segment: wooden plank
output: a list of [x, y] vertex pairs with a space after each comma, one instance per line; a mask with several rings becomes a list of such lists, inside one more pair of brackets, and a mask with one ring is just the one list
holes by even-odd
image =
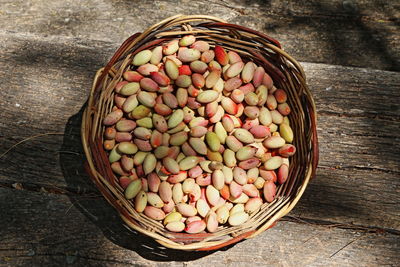
[[332, 114], [340, 116], [355, 116], [373, 118], [380, 118], [391, 121], [400, 121], [400, 105], [398, 99], [400, 99], [400, 92], [398, 89], [400, 86], [400, 80], [398, 72], [391, 72], [376, 70], [316, 64], [302, 63], [307, 77], [307, 81], [313, 93], [316, 103], [318, 112], [322, 114]]
[[[54, 108], [62, 114], [66, 112], [65, 105], [70, 106], [68, 116], [78, 112], [83, 99], [86, 99], [95, 71], [103, 65], [112, 54], [115, 44], [101, 42], [90, 44], [86, 42], [76, 43], [74, 39], [66, 39], [59, 41], [55, 38], [48, 38], [43, 41], [38, 38], [7, 36], [1, 46], [2, 50], [1, 59], [4, 63], [1, 71], [4, 75], [8, 73], [18, 71], [17, 75], [12, 76], [3, 83], [4, 88], [24, 88], [23, 93], [16, 93], [15, 89], [11, 95], [7, 89], [3, 93], [5, 107], [16, 105], [18, 112], [26, 116], [26, 108], [37, 108], [51, 101]], [[400, 107], [398, 102], [400, 81], [398, 74], [394, 72], [343, 67], [318, 64], [303, 63], [308, 79], [309, 85], [314, 94], [319, 112], [326, 114], [334, 114], [338, 115], [376, 117], [392, 120], [398, 120]], [[38, 120], [29, 121], [19, 120], [13, 123], [23, 126], [40, 121], [47, 128], [61, 126], [63, 122], [58, 122], [54, 125], [55, 121], [44, 120], [40, 117], [33, 117]], [[46, 97], [36, 97], [36, 94], [48, 95]], [[42, 71], [46, 66], [46, 74]], [[34, 102], [28, 104], [28, 99]], [[26, 51], [25, 54], [19, 51]], [[55, 79], [59, 80], [56, 84]]]
[[249, 10], [247, 3], [242, 5], [242, 9], [245, 13], [232, 19], [233, 23], [244, 25], [266, 33], [281, 41], [285, 49], [296, 58], [302, 61], [371, 68], [391, 70], [400, 70], [400, 61], [398, 49], [392, 46], [396, 41], [399, 29], [396, 22], [400, 18], [398, 10], [393, 10], [399, 5], [392, 2], [385, 5], [381, 3], [370, 1], [324, 1], [273, 1], [266, 3], [262, 1], [251, 1], [257, 4]]
[[[399, 71], [399, 3], [383, 3], [372, 1], [315, 1], [301, 2], [263, 1], [179, 1], [143, 1], [137, 6], [128, 1], [114, 1], [90, 0], [83, 7], [70, 0], [25, 2], [19, 0], [3, 3], [0, 14], [1, 36], [0, 68], [1, 86], [0, 95], [3, 119], [0, 123], [0, 154], [17, 141], [36, 134], [57, 133], [62, 135], [45, 135], [21, 144], [0, 161], [0, 187], [19, 187], [21, 182], [24, 190], [0, 188], [0, 237], [0, 266], [59, 265], [165, 266], [167, 260], [169, 266], [187, 265], [194, 266], [265, 266], [348, 266], [396, 266], [400, 255], [399, 237], [400, 217], [398, 142], [400, 81], [397, 73], [392, 72], [303, 63], [318, 106], [321, 159], [317, 178], [311, 182], [299, 204], [291, 214], [296, 222], [289, 222], [287, 217], [274, 228], [254, 239], [243, 242], [229, 249], [213, 253], [183, 252], [163, 249], [150, 239], [127, 231], [121, 224], [116, 212], [102, 199], [82, 169], [83, 156], [79, 138], [80, 112], [96, 69], [103, 66], [118, 45], [133, 32], [140, 31], [163, 18], [179, 12], [193, 14], [203, 13], [220, 16], [234, 23], [238, 23], [270, 34], [284, 43], [285, 50], [300, 60]], [[337, 224], [343, 228], [321, 226], [325, 224]], [[316, 222], [316, 224], [302, 224], [297, 221]]]
[[[214, 1], [200, 0], [195, 2], [179, 1], [142, 1], [139, 5], [126, 1], [116, 1], [112, 2], [97, 0], [87, 1], [84, 7], [73, 0], [61, 1], [35, 1], [34, 3], [18, 0], [4, 4], [0, 19], [0, 28], [4, 31], [21, 34], [30, 33], [40, 36], [71, 36], [86, 40], [99, 40], [120, 43], [133, 33], [142, 31], [162, 19], [177, 14], [202, 14], [218, 16], [231, 22], [243, 25], [269, 34], [283, 43], [286, 50], [301, 61], [315, 62], [392, 70], [400, 70], [399, 35], [399, 5], [394, 1], [383, 3], [369, 0], [357, 1], [306, 1], [284, 2], [276, 0], [266, 2], [260, 1]], [[8, 23], [13, 20], [17, 23]]]
[[0, 188], [0, 208], [3, 212], [0, 221], [0, 264], [5, 266], [48, 265], [72, 265], [76, 266], [99, 265], [125, 266], [129, 265], [140, 266], [179, 266], [183, 265], [194, 266], [259, 266], [267, 264], [275, 266], [395, 266], [400, 260], [399, 235], [387, 233], [380, 234], [322, 226], [284, 221], [257, 237], [240, 243], [230, 248], [211, 253], [199, 252], [184, 252], [161, 248], [153, 240], [129, 231], [121, 225], [121, 221], [105, 201], [100, 198], [69, 197], [62, 195], [30, 192], [25, 190], [15, 190]]
[[399, 167], [398, 153], [400, 149], [400, 143], [393, 141], [399, 137], [397, 130], [400, 126], [400, 122], [360, 117], [348, 117], [328, 116], [320, 115], [318, 123], [318, 132], [320, 140], [320, 148], [321, 152], [320, 161], [320, 166], [325, 167], [363, 169], [376, 169], [381, 170], [387, 173], [399, 174]]
[[[76, 43], [74, 39], [69, 38], [60, 40], [54, 37], [42, 39], [35, 36], [20, 37], [4, 34], [5, 41], [0, 44], [2, 50], [0, 60], [4, 63], [1, 71], [5, 74], [18, 71], [18, 75], [13, 76], [4, 81], [3, 88], [25, 88], [24, 94], [9, 94], [4, 100], [6, 105], [20, 105], [18, 110], [24, 113], [24, 108], [39, 107], [50, 101], [56, 109], [65, 112], [65, 106], [74, 103], [69, 114], [78, 112], [82, 99], [86, 99], [95, 71], [106, 64], [107, 60], [111, 57], [118, 44], [114, 43], [97, 42], [93, 43], [83, 41]], [[313, 93], [318, 107], [318, 111], [330, 114], [378, 117], [393, 120], [399, 120], [400, 105], [397, 100], [400, 96], [399, 88], [400, 80], [398, 73], [385, 71], [336, 66], [321, 64], [302, 63], [308, 78], [308, 83]], [[34, 105], [25, 106], [17, 100], [35, 100]], [[38, 98], [33, 94], [40, 94], [47, 95], [47, 98]], [[55, 122], [46, 123], [47, 127]], [[43, 73], [43, 68], [46, 68], [46, 73]], [[73, 90], [74, 94], [67, 94]], [[56, 78], [59, 82], [53, 83]]]
[[366, 118], [352, 117], [320, 116], [318, 130], [320, 141], [320, 161], [316, 179], [311, 182], [300, 202], [293, 212], [300, 217], [375, 226], [400, 230], [400, 212], [398, 208], [400, 204], [400, 178], [398, 154], [400, 149], [399, 144], [395, 141], [400, 124], [397, 122]]
[[400, 231], [400, 212], [398, 208], [400, 204], [399, 193], [400, 184], [399, 183], [400, 174], [384, 173], [377, 170], [362, 170], [355, 168], [342, 169], [319, 167], [317, 171], [317, 176], [308, 186], [304, 194], [294, 209], [289, 215], [311, 220], [342, 223], [370, 227], [376, 227], [388, 229], [392, 229], [396, 231]]
[[[57, 57], [45, 50], [42, 42], [30, 39], [25, 39], [19, 42], [1, 42], [3, 52], [0, 57], [0, 61], [4, 63], [0, 73], [8, 77], [7, 82], [3, 83], [1, 92], [4, 122], [0, 126], [0, 139], [1, 153], [18, 141], [40, 134], [52, 133], [52, 135], [45, 135], [29, 141], [28, 146], [24, 144], [14, 151], [10, 158], [6, 158], [7, 164], [2, 164], [2, 177], [7, 179], [7, 183], [14, 181], [21, 181], [48, 187], [69, 187], [62, 175], [62, 168], [70, 168], [67, 164], [59, 164], [60, 159], [63, 163], [69, 155], [83, 155], [80, 140], [80, 116], [72, 117], [81, 110], [86, 100], [95, 71], [102, 66], [113, 48], [107, 52], [106, 45], [102, 48], [103, 53], [96, 53], [96, 46], [88, 48], [83, 44], [74, 45], [74, 50], [64, 46], [58, 46], [56, 40], [51, 46]], [[69, 190], [83, 192], [91, 187], [91, 181], [75, 179]], [[84, 161], [82, 156], [75, 164], [74, 172], [83, 173], [82, 165]], [[66, 146], [62, 147], [64, 130], [70, 139], [65, 142]], [[33, 160], [32, 164], [26, 161], [27, 157]], [[19, 72], [13, 76], [7, 74]], [[13, 58], [12, 64], [9, 57]], [[13, 48], [12, 44], [18, 46]]]
[[[321, 155], [319, 175], [306, 193], [305, 200], [301, 202], [297, 208], [301, 217], [312, 219], [322, 218], [323, 220], [388, 228], [399, 229], [399, 214], [396, 208], [399, 204], [398, 183], [399, 179], [398, 164], [399, 143], [394, 141], [398, 136], [399, 123], [398, 115], [399, 105], [396, 101], [399, 97], [398, 87], [400, 79], [397, 73], [317, 64], [304, 63], [311, 89], [314, 93], [320, 114], [318, 127]], [[80, 139], [81, 108], [86, 98], [95, 70], [101, 66], [112, 53], [113, 47], [109, 42], [104, 48], [102, 42], [96, 43], [91, 47], [86, 43], [73, 44], [74, 39], [60, 41], [52, 37], [44, 40], [32, 39], [32, 36], [17, 39], [13, 36], [1, 42], [0, 60], [2, 64], [1, 75], [8, 78], [2, 81], [0, 96], [2, 100], [4, 123], [0, 124], [0, 154], [20, 140], [39, 134], [48, 133], [60, 133], [61, 135], [40, 136], [18, 146], [3, 158], [0, 168], [0, 183], [9, 186], [17, 182], [32, 190], [44, 189], [50, 191], [63, 191], [82, 194], [89, 193], [98, 193], [91, 182], [84, 173], [82, 165], [84, 159]], [[379, 194], [387, 195], [391, 200], [376, 201]], [[359, 213], [345, 212], [345, 208], [364, 211]], [[378, 106], [374, 103], [386, 103]]]

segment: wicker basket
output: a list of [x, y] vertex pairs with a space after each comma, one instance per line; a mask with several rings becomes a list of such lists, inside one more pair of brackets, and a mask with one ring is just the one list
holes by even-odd
[[[166, 247], [183, 250], [214, 250], [237, 242], [243, 239], [252, 238], [275, 225], [276, 221], [288, 213], [297, 203], [304, 191], [310, 179], [314, 176], [318, 161], [318, 145], [316, 129], [316, 121], [315, 104], [306, 83], [304, 71], [298, 62], [282, 50], [280, 43], [269, 36], [241, 26], [229, 24], [222, 20], [214, 17], [200, 15], [192, 16], [177, 15], [164, 20], [141, 33], [137, 33], [128, 38], [116, 52], [107, 65], [99, 70], [96, 74], [90, 94], [87, 107], [84, 112], [82, 121], [81, 134], [83, 145], [87, 159], [86, 169], [91, 178], [107, 200], [111, 204], [117, 209], [126, 225], [135, 230], [153, 238], [159, 243]], [[126, 199], [116, 177], [111, 170], [107, 155], [102, 146], [104, 127], [101, 122], [104, 117], [113, 108], [113, 89], [117, 83], [121, 81], [123, 72], [129, 68], [133, 55], [142, 50], [151, 48], [188, 33], [194, 34], [198, 40], [203, 38], [212, 44], [216, 44], [237, 52], [244, 58], [250, 58], [259, 65], [263, 66], [268, 73], [273, 79], [276, 87], [284, 89], [287, 93], [292, 112], [289, 118], [295, 137], [293, 144], [297, 147], [297, 153], [291, 159], [288, 181], [278, 187], [276, 199], [271, 203], [265, 203], [259, 212], [253, 214], [247, 222], [239, 226], [231, 227], [219, 227], [217, 231], [213, 233], [190, 234], [169, 232], [161, 224], [135, 211], [131, 202]]]

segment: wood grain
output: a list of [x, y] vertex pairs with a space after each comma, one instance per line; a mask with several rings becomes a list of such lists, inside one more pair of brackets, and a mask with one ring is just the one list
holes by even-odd
[[311, 64], [303, 63], [309, 85], [312, 90], [317, 106], [317, 110], [320, 115], [333, 115], [351, 117], [356, 117], [378, 118], [391, 121], [400, 121], [400, 105], [398, 99], [400, 99], [400, 92], [398, 89], [400, 86], [400, 80], [398, 72], [392, 72], [377, 70], [371, 70], [363, 68], [356, 68], [318, 64]]
[[[319, 113], [318, 131], [320, 138], [321, 159], [316, 180], [311, 184], [304, 197], [293, 213], [303, 218], [384, 228], [400, 230], [400, 217], [397, 207], [400, 203], [398, 160], [399, 143], [392, 141], [399, 137], [398, 102], [400, 77], [393, 72], [316, 64], [303, 63], [308, 77], [310, 86], [315, 96]], [[60, 41], [48, 38], [44, 40], [12, 37], [1, 43], [0, 59], [2, 64], [1, 75], [15, 74], [3, 82], [3, 86], [12, 90], [1, 90], [2, 104], [5, 108], [3, 114], [5, 123], [0, 125], [1, 140], [0, 153], [18, 141], [36, 134], [49, 133], [60, 133], [60, 135], [42, 136], [22, 144], [12, 150], [2, 159], [5, 163], [0, 166], [0, 183], [9, 187], [16, 182], [22, 183], [25, 188], [36, 191], [64, 192], [70, 194], [99, 194], [82, 169], [84, 159], [80, 141], [80, 133], [81, 109], [84, 104], [95, 70], [101, 66], [112, 53], [113, 44], [109, 44], [102, 48], [103, 43], [97, 43], [92, 47], [85, 43], [75, 44], [72, 39]], [[388, 199], [377, 198], [379, 194], [385, 195]], [[373, 103], [387, 103], [379, 106]], [[44, 74], [42, 68], [47, 68]], [[385, 84], [384, 91], [381, 84]]]
[[[17, 146], [0, 160], [0, 266], [45, 266], [49, 265], [98, 266], [266, 266], [397, 266], [400, 261], [400, 173], [399, 169], [400, 87], [399, 3], [395, 1], [350, 0], [296, 1], [185, 0], [175, 1], [118, 1], [89, 0], [83, 5], [75, 1], [16, 1], [3, 2], [0, 14], [0, 105], [2, 112], [0, 123], [0, 155], [17, 142], [36, 135], [41, 135]], [[256, 238], [213, 253], [187, 253], [161, 248], [150, 238], [130, 232], [122, 226], [117, 214], [102, 197], [84, 172], [82, 165], [84, 158], [79, 135], [81, 114], [95, 71], [106, 63], [120, 44], [129, 36], [164, 18], [179, 13], [213, 15], [264, 32], [281, 41], [286, 51], [302, 62], [317, 105], [321, 157], [316, 179], [312, 181], [295, 209], [276, 226]]]
[[168, 266], [201, 266], [212, 264], [212, 266], [322, 266], [359, 266], [361, 260], [364, 266], [381, 266], [383, 262], [388, 266], [394, 266], [400, 259], [399, 235], [386, 233], [380, 234], [299, 223], [283, 222], [254, 239], [247, 240], [227, 249], [212, 253], [202, 252], [183, 252], [160, 248], [152, 239], [133, 233], [124, 228], [116, 214], [102, 198], [68, 197], [64, 195], [59, 195], [8, 189], [0, 189], [0, 208], [3, 212], [0, 220], [1, 224], [0, 233], [2, 237], [0, 244], [0, 264], [5, 266], [50, 265], [63, 266], [67, 265], [80, 266], [96, 265], [105, 266], [164, 266], [169, 261]]
[[97, 40], [120, 43], [129, 36], [167, 17], [177, 14], [201, 14], [218, 16], [229, 21], [264, 32], [281, 41], [287, 51], [301, 61], [315, 62], [392, 70], [400, 70], [399, 35], [398, 21], [400, 17], [399, 4], [395, 1], [350, 0], [318, 1], [281, 1], [277, 0], [267, 1], [234, 1], [230, 0], [218, 1], [201, 0], [197, 1], [142, 1], [133, 4], [130, 0], [111, 1], [95, 0], [86, 1], [84, 6], [73, 0], [47, 2], [43, 1], [29, 2], [18, 0], [4, 4], [3, 11], [0, 15], [0, 28], [4, 31], [16, 33], [23, 35], [27, 33], [39, 36], [66, 36], [86, 40]]

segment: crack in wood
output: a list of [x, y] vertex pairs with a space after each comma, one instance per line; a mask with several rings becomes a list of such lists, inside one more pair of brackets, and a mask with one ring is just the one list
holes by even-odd
[[334, 256], [347, 247], [356, 241], [362, 238], [363, 237], [365, 236], [363, 235], [362, 235], [358, 237], [349, 242], [344, 246], [331, 255], [330, 258], [334, 257]]
[[382, 115], [371, 113], [364, 113], [360, 114], [360, 113], [357, 114], [355, 113], [339, 112], [323, 110], [319, 110], [317, 111], [318, 115], [330, 116], [334, 116], [350, 118], [365, 118], [381, 120], [389, 121], [394, 122], [400, 122], [400, 116], [396, 116]]
[[[80, 258], [88, 260], [98, 261], [105, 262], [122, 264], [126, 264], [132, 266], [131, 262], [121, 261], [113, 259], [108, 259], [92, 257], [85, 256], [77, 254], [78, 255], [66, 253], [39, 253], [34, 255], [34, 256], [39, 257], [70, 257], [70, 259], [74, 261], [70, 263], [75, 263], [77, 259]], [[33, 256], [27, 255], [15, 255], [11, 253], [10, 257], [13, 258], [30, 258]], [[18, 251], [27, 251], [23, 249], [22, 250], [14, 249], [8, 249], [6, 250], [1, 250], [3, 251], [7, 251], [11, 252]], [[7, 257], [7, 255], [6, 255], [2, 257]]]
[[355, 166], [357, 165], [351, 166], [345, 166], [341, 165], [339, 166], [328, 166], [320, 164], [319, 163], [317, 170], [318, 172], [318, 169], [325, 169], [329, 170], [336, 169], [355, 170], [361, 170], [374, 171], [378, 171], [387, 174], [394, 174], [399, 175], [400, 173], [400, 171], [391, 170], [387, 169], [380, 168], [367, 166]]
[[366, 226], [362, 225], [346, 224], [336, 222], [320, 220], [306, 218], [294, 216], [287, 215], [281, 219], [282, 221], [295, 222], [299, 223], [312, 225], [321, 226], [329, 228], [336, 228], [349, 230], [353, 230], [359, 232], [378, 234], [386, 234], [400, 235], [400, 230], [378, 227]]
[[340, 13], [336, 12], [335, 14], [324, 14], [312, 12], [307, 12], [303, 10], [302, 12], [297, 12], [294, 10], [290, 10], [290, 17], [285, 17], [287, 12], [282, 12], [280, 8], [278, 12], [270, 8], [265, 8], [262, 6], [254, 6], [248, 5], [239, 7], [238, 3], [234, 3], [235, 7], [232, 6], [224, 0], [222, 0], [219, 2], [207, 1], [208, 3], [221, 6], [230, 9], [239, 13], [242, 15], [252, 14], [254, 11], [259, 12], [266, 13], [272, 16], [278, 16], [282, 19], [283, 18], [287, 19], [287, 20], [295, 18], [302, 18], [335, 19], [347, 19], [354, 20], [357, 18], [363, 21], [367, 21], [379, 23], [396, 23], [400, 21], [400, 19], [396, 17], [387, 16], [375, 16], [360, 14], [355, 15], [354, 13]]
[[36, 138], [49, 135], [64, 135], [64, 133], [56, 132], [52, 132], [54, 133], [46, 133], [34, 135], [26, 138], [16, 143], [10, 147], [4, 152], [0, 155], [0, 159], [4, 156], [14, 148], [23, 143]]
[[242, 15], [246, 15], [246, 13], [247, 13], [245, 8], [233, 7], [229, 5], [230, 4], [225, 2], [227, 1], [221, 0], [219, 1], [221, 2], [206, 1], [209, 2], [211, 4], [213, 4], [221, 6], [232, 10]]
[[50, 194], [63, 195], [78, 196], [94, 198], [100, 198], [102, 197], [98, 192], [94, 191], [89, 191], [85, 189], [82, 191], [73, 188], [67, 187], [63, 187], [65, 188], [55, 186], [38, 184], [32, 183], [22, 183], [14, 181], [0, 181], [0, 187], [5, 188], [16, 190], [23, 190], [31, 192], [49, 193]]

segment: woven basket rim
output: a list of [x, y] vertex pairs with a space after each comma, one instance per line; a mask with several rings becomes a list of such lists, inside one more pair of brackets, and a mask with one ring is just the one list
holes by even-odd
[[[150, 27], [142, 33], [134, 34], [125, 41], [117, 51], [106, 66], [97, 71], [91, 88], [87, 105], [82, 117], [81, 134], [82, 143], [87, 160], [85, 167], [89, 175], [108, 202], [118, 210], [124, 223], [135, 230], [153, 238], [160, 244], [169, 248], [184, 250], [214, 250], [237, 242], [241, 240], [254, 237], [275, 225], [277, 221], [293, 209], [301, 197], [310, 180], [314, 176], [318, 162], [318, 141], [316, 129], [316, 109], [312, 95], [306, 83], [306, 77], [304, 71], [299, 63], [282, 49], [278, 41], [266, 35], [239, 25], [229, 24], [224, 20], [212, 16], [198, 15], [185, 16], [181, 15], [176, 15], [159, 22]], [[229, 27], [230, 32], [243, 31], [242, 35], [261, 36], [267, 41], [263, 42], [264, 48], [268, 49], [279, 55], [284, 61], [288, 61], [296, 72], [296, 79], [303, 85], [301, 95], [305, 102], [305, 108], [310, 126], [310, 136], [307, 144], [309, 159], [303, 181], [298, 187], [296, 192], [280, 203], [279, 209], [261, 226], [257, 228], [227, 239], [183, 244], [172, 240], [154, 231], [142, 227], [133, 222], [142, 219], [119, 206], [127, 200], [116, 197], [119, 193], [115, 185], [100, 173], [107, 174], [106, 168], [99, 170], [96, 162], [97, 152], [99, 152], [99, 143], [96, 139], [96, 131], [92, 130], [97, 128], [100, 115], [95, 106], [95, 102], [106, 89], [102, 83], [107, 76], [115, 76], [118, 71], [115, 66], [121, 58], [125, 58], [121, 65], [125, 65], [128, 58], [146, 47], [140, 44], [138, 50], [135, 46], [152, 34], [159, 32], [158, 38], [168, 38], [177, 34], [189, 33], [198, 34], [205, 34], [205, 31], [194, 30], [190, 23], [207, 21], [197, 25], [207, 28], [210, 35], [214, 34], [210, 27]], [[183, 27], [183, 31], [164, 32], [158, 30], [162, 28], [169, 29], [172, 28]], [[255, 51], [249, 55], [253, 57], [263, 57]]]

